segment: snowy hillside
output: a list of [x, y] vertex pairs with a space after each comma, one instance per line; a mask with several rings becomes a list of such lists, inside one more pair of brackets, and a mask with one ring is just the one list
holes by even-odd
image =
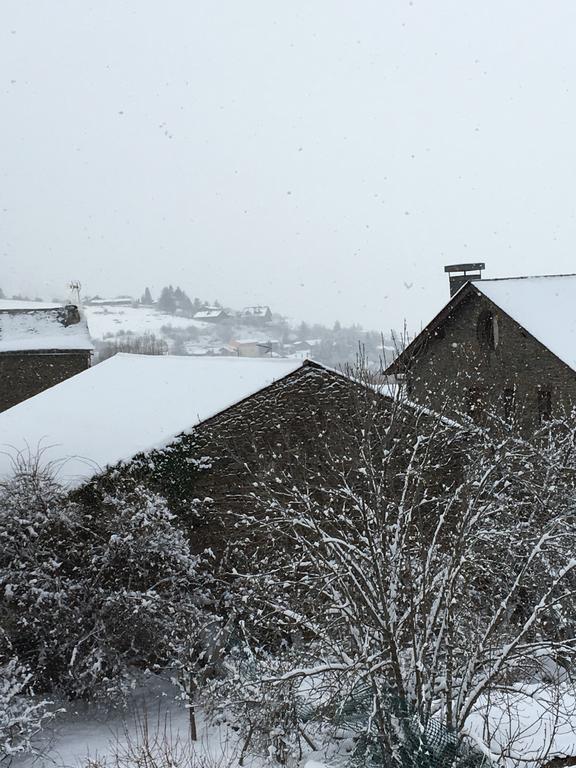
[[209, 324], [182, 317], [166, 314], [158, 311], [152, 307], [108, 307], [86, 306], [84, 310], [89, 323], [90, 333], [95, 340], [104, 339], [111, 335], [116, 335], [120, 331], [137, 334], [150, 333], [162, 335], [162, 327], [169, 326], [176, 328], [196, 328], [200, 330], [210, 331]]
[[270, 328], [257, 328], [234, 322], [219, 323], [205, 322], [175, 314], [169, 314], [148, 306], [96, 306], [86, 305], [85, 310], [91, 334], [96, 343], [98, 355], [101, 359], [117, 351], [145, 352], [140, 348], [132, 348], [109, 349], [110, 345], [121, 343], [129, 343], [130, 338], [140, 338], [153, 336], [159, 352], [176, 354], [203, 355], [235, 354], [235, 348], [226, 349], [227, 345], [232, 345], [239, 339], [247, 339], [256, 343], [267, 345], [266, 352], [268, 357], [270, 334]]
[[85, 308], [91, 334], [96, 346], [96, 360], [102, 360], [119, 352], [147, 354], [204, 355], [235, 355], [243, 357], [279, 357], [300, 360], [310, 358], [334, 367], [355, 362], [361, 349], [369, 365], [379, 369], [385, 357], [389, 362], [395, 355], [393, 342], [387, 339], [384, 343], [380, 332], [366, 331], [359, 326], [342, 327], [338, 322], [331, 328], [317, 324], [298, 323], [273, 314], [267, 319], [258, 321], [247, 319], [239, 312], [227, 308], [225, 319], [215, 322], [194, 320], [180, 308], [174, 313], [159, 310], [154, 306], [143, 305], [129, 306], [93, 305], [87, 304]]

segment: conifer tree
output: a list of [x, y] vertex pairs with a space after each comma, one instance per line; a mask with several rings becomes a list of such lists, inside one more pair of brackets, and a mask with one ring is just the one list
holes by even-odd
[[170, 285], [162, 289], [158, 302], [158, 308], [162, 311], [169, 314], [174, 314], [177, 307], [174, 288]]

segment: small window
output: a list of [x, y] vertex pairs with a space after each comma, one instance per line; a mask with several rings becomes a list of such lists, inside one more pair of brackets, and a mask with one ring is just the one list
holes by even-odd
[[504, 416], [505, 420], [509, 421], [513, 418], [515, 411], [515, 388], [505, 388], [503, 392], [503, 396]]
[[483, 311], [479, 317], [477, 327], [477, 334], [480, 345], [484, 348], [494, 350], [498, 347], [499, 341], [499, 329], [497, 316], [492, 311]]
[[542, 422], [550, 420], [552, 413], [552, 395], [550, 390], [539, 390], [537, 394], [538, 406], [538, 413], [540, 421]]

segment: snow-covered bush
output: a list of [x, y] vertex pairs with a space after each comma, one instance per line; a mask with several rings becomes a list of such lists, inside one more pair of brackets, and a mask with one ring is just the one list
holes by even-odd
[[263, 753], [283, 765], [290, 759], [292, 763], [297, 763], [302, 757], [304, 743], [312, 744], [302, 724], [303, 714], [309, 705], [308, 697], [299, 695], [297, 687], [278, 686], [274, 680], [292, 668], [293, 656], [285, 651], [266, 652], [262, 648], [256, 655], [244, 646], [235, 648], [227, 655], [225, 664], [227, 673], [205, 683], [203, 694], [204, 705], [212, 720], [218, 724], [229, 723], [240, 733], [242, 746], [239, 757], [241, 765], [247, 753]]
[[16, 657], [8, 660], [0, 661], [0, 762], [7, 760], [20, 753], [28, 752], [32, 749], [31, 740], [36, 733], [41, 730], [43, 722], [51, 717], [51, 713], [47, 710], [47, 703], [34, 701], [30, 696], [30, 683], [32, 676], [29, 670], [19, 662]]
[[121, 696], [130, 682], [130, 668], [152, 669], [177, 666], [182, 656], [190, 658], [190, 646], [196, 647], [206, 616], [210, 616], [210, 594], [200, 558], [192, 553], [186, 538], [162, 498], [140, 487], [109, 494], [96, 505], [81, 500], [71, 501], [48, 474], [37, 470], [17, 472], [11, 480], [0, 486], [0, 619], [14, 651], [31, 668], [33, 684], [38, 691], [54, 691], [71, 697]]

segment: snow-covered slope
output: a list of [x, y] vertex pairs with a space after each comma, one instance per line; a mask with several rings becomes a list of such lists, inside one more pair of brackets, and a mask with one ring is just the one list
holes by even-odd
[[298, 361], [227, 357], [220, 358], [134, 355], [119, 354], [23, 402], [0, 414], [0, 477], [11, 473], [14, 456], [19, 452], [35, 454], [42, 449], [42, 463], [55, 462], [59, 471], [59, 479], [67, 485], [75, 485], [97, 474], [106, 467], [130, 458], [139, 452], [169, 443], [175, 436], [296, 370], [302, 365]]
[[210, 330], [209, 324], [178, 316], [165, 314], [150, 307], [115, 307], [85, 306], [84, 311], [87, 318], [91, 334], [94, 339], [102, 339], [111, 334], [116, 334], [120, 331], [129, 332], [136, 334], [153, 333], [160, 336], [162, 326], [171, 326], [175, 328], [185, 328], [194, 327], [200, 330]]

